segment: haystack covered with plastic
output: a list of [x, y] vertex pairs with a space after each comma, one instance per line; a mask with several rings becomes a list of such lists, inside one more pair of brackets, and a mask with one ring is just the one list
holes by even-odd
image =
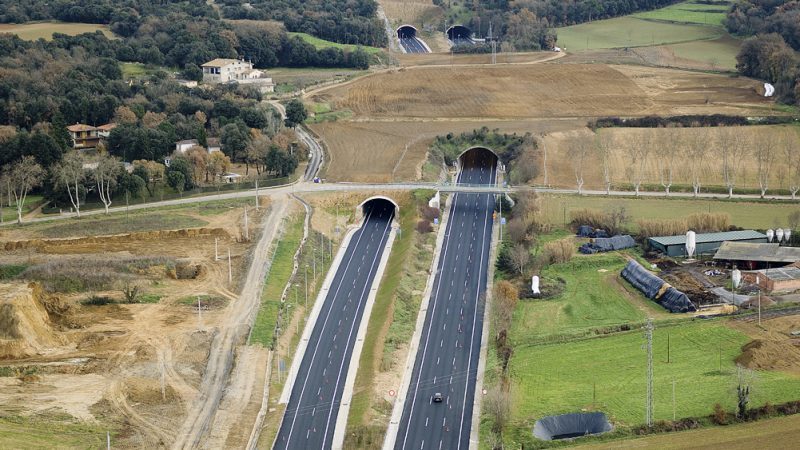
[[634, 260], [630, 260], [621, 273], [622, 277], [641, 292], [649, 299], [654, 300], [666, 309], [673, 313], [684, 313], [697, 311], [696, 305], [689, 299], [687, 295], [671, 286], [663, 280], [646, 269]]

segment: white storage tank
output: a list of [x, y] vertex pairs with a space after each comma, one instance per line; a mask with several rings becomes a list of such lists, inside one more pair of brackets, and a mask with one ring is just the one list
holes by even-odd
[[689, 258], [692, 258], [696, 249], [696, 236], [695, 232], [690, 230], [686, 234], [686, 253]]

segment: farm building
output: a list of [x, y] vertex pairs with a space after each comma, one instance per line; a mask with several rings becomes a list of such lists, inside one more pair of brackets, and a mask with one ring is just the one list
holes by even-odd
[[725, 242], [719, 249], [714, 256], [714, 260], [734, 264], [740, 268], [753, 270], [762, 268], [779, 267], [794, 263], [800, 261], [800, 248], [796, 247], [787, 247], [774, 243]]
[[756, 284], [766, 293], [778, 292], [791, 292], [800, 290], [800, 268], [793, 265], [780, 268], [764, 269], [761, 270], [742, 272], [742, 277], [747, 283]]
[[[713, 253], [719, 249], [724, 242], [734, 242], [767, 243], [767, 236], [754, 230], [743, 230], [741, 231], [735, 231], [712, 233], [700, 233], [696, 234], [696, 254], [708, 254]], [[660, 252], [668, 256], [675, 257], [686, 256], [686, 235], [679, 235], [677, 236], [670, 236], [652, 237], [648, 239], [648, 244], [650, 249]]]

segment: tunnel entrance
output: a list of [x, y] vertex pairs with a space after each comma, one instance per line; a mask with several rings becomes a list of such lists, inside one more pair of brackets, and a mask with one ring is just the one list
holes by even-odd
[[471, 41], [472, 35], [472, 31], [468, 28], [462, 25], [454, 25], [447, 29], [446, 34], [448, 39], [456, 43], [464, 41]]
[[363, 219], [371, 215], [380, 215], [386, 217], [391, 217], [395, 221], [399, 213], [399, 206], [395, 201], [388, 197], [382, 196], [373, 196], [363, 201], [357, 208], [356, 215], [358, 223], [364, 220]]
[[492, 150], [485, 147], [473, 147], [466, 150], [460, 154], [457, 161], [459, 168], [463, 169], [468, 168], [496, 168], [499, 159], [496, 153]]
[[399, 39], [411, 39], [416, 37], [417, 30], [414, 26], [410, 25], [403, 25], [396, 29], [397, 35]]
[[496, 153], [492, 150], [485, 147], [473, 147], [466, 150], [460, 154], [457, 160], [457, 183], [464, 184], [495, 184], [497, 181], [497, 168], [499, 159]]

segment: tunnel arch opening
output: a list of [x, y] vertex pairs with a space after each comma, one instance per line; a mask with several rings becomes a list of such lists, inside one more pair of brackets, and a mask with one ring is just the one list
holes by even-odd
[[396, 32], [399, 39], [409, 39], [417, 37], [417, 29], [411, 25], [405, 24], [397, 28]]
[[470, 167], [473, 168], [478, 168], [482, 167], [487, 168], [496, 167], [499, 161], [499, 156], [495, 151], [489, 148], [481, 146], [474, 146], [463, 151], [457, 158], [458, 167], [462, 169]]
[[456, 41], [470, 40], [472, 37], [472, 31], [468, 27], [461, 25], [453, 25], [446, 30], [446, 34], [448, 39], [455, 42]]
[[392, 210], [393, 214], [393, 221], [397, 220], [399, 213], [399, 207], [398, 203], [389, 197], [380, 195], [372, 196], [366, 199], [357, 206], [356, 211], [356, 217], [358, 222], [360, 222], [371, 213], [377, 213], [383, 211]]

